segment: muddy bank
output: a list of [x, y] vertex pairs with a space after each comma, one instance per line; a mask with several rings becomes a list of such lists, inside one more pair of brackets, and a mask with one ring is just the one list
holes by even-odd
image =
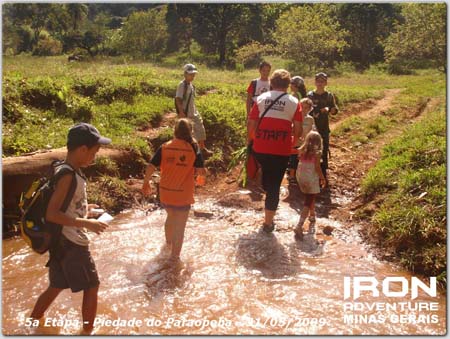
[[[19, 219], [20, 212], [18, 206], [21, 195], [31, 184], [35, 180], [50, 173], [51, 163], [56, 160], [64, 160], [67, 148], [61, 148], [52, 150], [32, 153], [28, 155], [16, 157], [10, 157], [2, 159], [3, 186], [3, 238], [16, 234], [14, 226]], [[98, 152], [96, 165], [87, 168], [84, 172], [88, 177], [94, 187], [97, 186], [99, 191], [107, 189], [103, 195], [115, 192], [108, 192], [108, 187], [100, 182], [99, 178], [110, 175], [119, 177], [125, 179], [136, 176], [141, 174], [145, 160], [139, 155], [130, 151], [111, 148], [103, 148]], [[131, 185], [131, 191], [133, 191], [133, 186]]]

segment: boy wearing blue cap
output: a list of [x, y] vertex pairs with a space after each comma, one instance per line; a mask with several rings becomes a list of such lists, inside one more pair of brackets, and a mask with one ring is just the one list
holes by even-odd
[[[55, 185], [54, 192], [50, 199], [46, 213], [46, 221], [62, 225], [62, 231], [58, 244], [55, 248], [50, 249], [50, 257], [46, 266], [49, 267], [49, 287], [40, 295], [30, 317], [38, 320], [43, 317], [45, 312], [63, 289], [69, 288], [74, 292], [83, 291], [82, 317], [83, 321], [83, 334], [88, 334], [92, 332], [97, 309], [97, 297], [99, 285], [99, 280], [95, 265], [89, 250], [89, 243], [88, 230], [98, 234], [102, 232], [107, 228], [106, 224], [95, 219], [88, 219], [90, 209], [97, 206], [87, 204], [86, 183], [86, 178], [80, 170], [92, 164], [101, 145], [109, 144], [112, 140], [101, 136], [95, 126], [85, 123], [78, 123], [69, 130], [67, 141], [67, 155], [64, 163], [55, 170], [59, 171], [63, 167], [71, 169], [67, 174], [62, 175]], [[62, 204], [68, 194], [73, 180], [77, 180], [69, 206], [65, 212], [61, 211]]]

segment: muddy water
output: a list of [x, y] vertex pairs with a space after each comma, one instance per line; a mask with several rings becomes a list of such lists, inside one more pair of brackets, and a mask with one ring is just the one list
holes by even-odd
[[[400, 276], [410, 280], [411, 274], [374, 258], [364, 248], [355, 227], [348, 228], [326, 217], [317, 218], [318, 241], [307, 236], [303, 242], [295, 242], [291, 230], [298, 218], [294, 205], [282, 202], [276, 218], [278, 230], [269, 236], [258, 231], [263, 211], [220, 206], [215, 200], [207, 200], [193, 207], [198, 210], [210, 211], [213, 215], [191, 216], [188, 223], [182, 257], [184, 265], [174, 268], [165, 266], [167, 255], [161, 247], [164, 241], [164, 211], [156, 210], [148, 214], [141, 210], [130, 211], [119, 216], [112, 222], [108, 231], [93, 239], [91, 249], [99, 272], [101, 283], [96, 331], [97, 335], [142, 334], [397, 334], [444, 334], [446, 323], [445, 294], [431, 297], [419, 289], [419, 297], [413, 301], [412, 310], [369, 310], [370, 305], [396, 304], [411, 301], [409, 296], [399, 298], [373, 297], [366, 292], [354, 302], [351, 298], [344, 301], [344, 277], [371, 276], [380, 281], [389, 276]], [[78, 334], [80, 325], [81, 294], [62, 293], [46, 314], [49, 323], [53, 321], [55, 326], [30, 328], [24, 323], [38, 296], [47, 287], [46, 257], [32, 254], [21, 239], [3, 240], [3, 335], [38, 334]], [[364, 311], [344, 311], [344, 302], [355, 305], [357, 301], [366, 306]], [[435, 302], [436, 311], [423, 311], [413, 310], [417, 302], [424, 306]], [[349, 324], [346, 315], [365, 315], [366, 320]], [[324, 226], [335, 227], [332, 237], [320, 234]], [[395, 284], [390, 289], [399, 291], [400, 287]], [[241, 196], [249, 192], [241, 191]]]

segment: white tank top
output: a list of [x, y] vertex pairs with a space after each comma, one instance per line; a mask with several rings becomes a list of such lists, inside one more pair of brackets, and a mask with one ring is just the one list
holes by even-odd
[[[77, 184], [75, 192], [73, 197], [65, 214], [70, 217], [75, 218], [87, 218], [87, 207], [86, 178], [79, 174], [81, 173], [76, 172], [76, 176]], [[68, 226], [64, 225], [62, 229], [62, 234], [69, 240], [79, 245], [84, 246], [89, 246], [89, 238], [87, 233], [87, 229], [83, 228]]]

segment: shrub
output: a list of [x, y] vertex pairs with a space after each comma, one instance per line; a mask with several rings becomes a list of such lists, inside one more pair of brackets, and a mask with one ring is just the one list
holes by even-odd
[[54, 81], [47, 77], [45, 78], [38, 78], [33, 81], [27, 81], [24, 79], [21, 81], [19, 90], [21, 94], [21, 99], [24, 104], [30, 106], [46, 110], [51, 109], [60, 108], [65, 106], [64, 100], [59, 94], [61, 90], [62, 86], [58, 86]]
[[125, 182], [119, 178], [106, 175], [102, 175], [98, 181], [88, 185], [88, 193], [91, 202], [97, 204], [109, 212], [116, 213], [126, 208], [130, 208], [134, 201], [132, 193], [128, 188]]
[[80, 96], [73, 95], [68, 99], [66, 103], [67, 111], [67, 115], [71, 117], [74, 122], [91, 122], [93, 115], [93, 105], [92, 101], [88, 98], [78, 97]]
[[335, 67], [335, 75], [344, 75], [348, 74], [355, 73], [356, 69], [356, 68], [355, 64], [351, 62], [346, 62], [345, 61], [338, 63]]
[[61, 42], [55, 39], [50, 36], [46, 36], [44, 37], [40, 37], [37, 45], [33, 51], [33, 55], [40, 56], [51, 56], [58, 55], [62, 53], [62, 46]]
[[241, 64], [245, 67], [257, 67], [259, 63], [263, 60], [263, 54], [267, 52], [270, 47], [266, 45], [263, 45], [257, 41], [253, 41], [239, 48], [236, 52], [234, 59], [237, 64]]
[[3, 110], [2, 119], [3, 123], [14, 123], [18, 121], [23, 118], [24, 114], [23, 113], [23, 108], [20, 97], [20, 93], [17, 87], [7, 78], [4, 79], [3, 89], [2, 106]]
[[100, 156], [96, 157], [94, 168], [97, 173], [100, 173], [112, 176], [118, 176], [119, 174], [119, 168], [115, 161], [111, 160], [109, 157]]

